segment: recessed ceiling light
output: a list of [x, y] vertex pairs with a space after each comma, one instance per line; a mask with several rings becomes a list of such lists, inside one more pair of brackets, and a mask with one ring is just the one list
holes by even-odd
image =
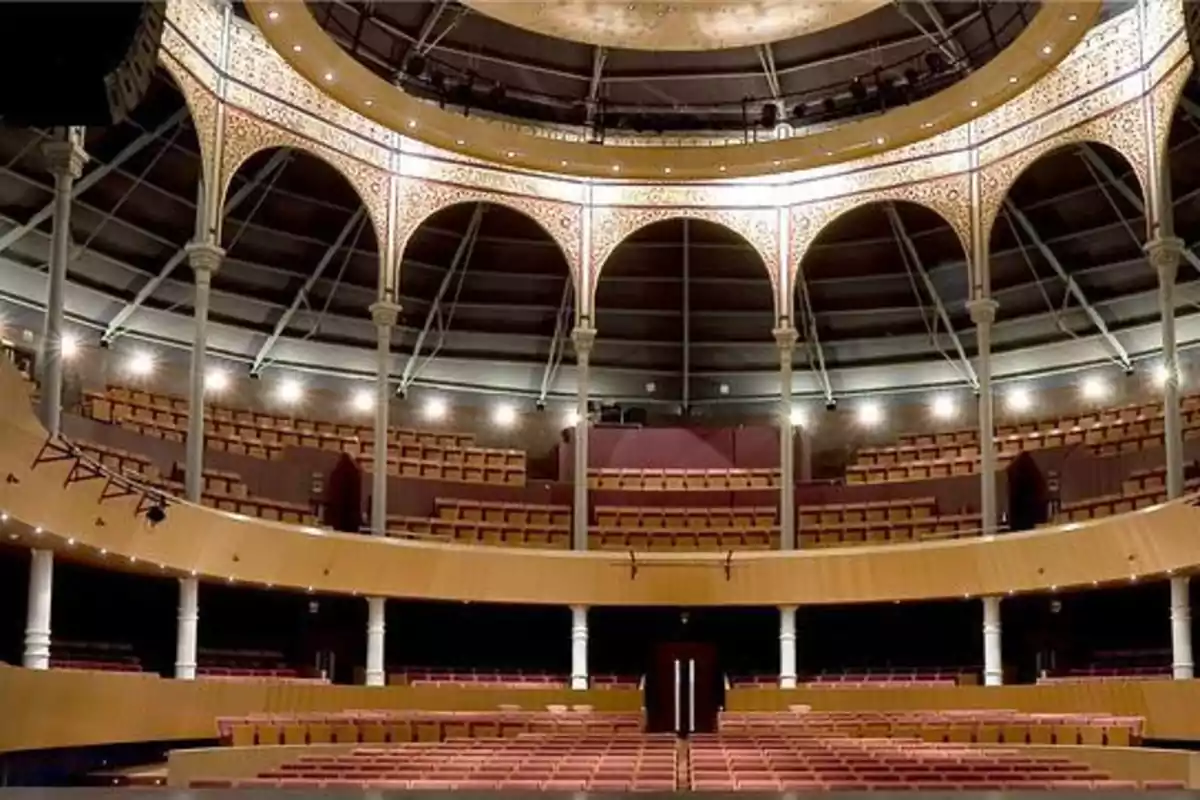
[[977, 108], [979, 104], [977, 100], [971, 100], [969, 105], [973, 108]]
[[566, 167], [568, 164], [569, 163], [565, 160], [563, 160], [560, 162], [560, 166], [562, 167]]
[[332, 81], [334, 77], [332, 72], [327, 72], [324, 76], [324, 80], [328, 82]]
[[272, 10], [268, 12], [268, 18], [273, 21], [277, 20], [279, 16], [278, 11]]
[[373, 102], [375, 102], [371, 99], [366, 99], [365, 101], [365, 105], [369, 107], [373, 106]]
[[724, 164], [719, 166], [719, 171], [723, 173], [724, 172], [726, 172], [727, 168]]
[[1009, 83], [1011, 84], [1015, 84], [1018, 82], [1018, 78], [1015, 76], [1010, 76], [1009, 79]]
[[465, 140], [460, 139], [456, 140], [456, 146], [461, 146], [465, 145]]
[[671, 167], [665, 167], [664, 170], [664, 174], [671, 174]]
[[1042, 53], [1045, 55], [1049, 55], [1052, 51], [1052, 46], [1048, 44], [1042, 48]]
[[417, 127], [417, 121], [415, 120], [410, 119], [407, 124], [408, 129], [413, 129]]
[[827, 157], [831, 157], [834, 155], [833, 151], [827, 151], [829, 150], [825, 151], [825, 156]]
[[880, 136], [881, 137], [877, 137], [875, 141], [877, 145], [881, 145], [880, 146], [884, 145], [885, 141], [884, 137]]
[[923, 129], [927, 129], [932, 128], [933, 124], [932, 122], [926, 122], [922, 123], [921, 128]]
[[620, 165], [618, 164], [613, 164], [612, 167], [612, 171], [615, 172], [619, 172], [620, 170]]
[[513, 151], [508, 151], [505, 155], [509, 158], [514, 158], [517, 154]]
[[781, 160], [777, 159], [773, 161], [773, 165], [776, 166], [780, 166], [781, 164]]
[[302, 52], [302, 47], [300, 44], [297, 44], [293, 45], [292, 50], [297, 53]]
[[1078, 19], [1078, 15], [1076, 14], [1070, 14], [1068, 17], [1068, 21], [1073, 22], [1077, 21]]

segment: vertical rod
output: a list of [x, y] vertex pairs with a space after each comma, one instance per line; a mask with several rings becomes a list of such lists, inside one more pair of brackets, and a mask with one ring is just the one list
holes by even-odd
[[199, 608], [198, 604], [199, 580], [193, 577], [186, 577], [179, 580], [179, 601], [177, 621], [177, 640], [175, 670], [175, 678], [182, 680], [195, 680], [197, 667], [198, 626]]
[[50, 656], [52, 598], [54, 558], [52, 550], [31, 550], [30, 578], [28, 589], [27, 621], [24, 643], [25, 644], [23, 663], [26, 668], [44, 670], [49, 668]]
[[186, 249], [194, 277], [194, 334], [189, 377], [189, 408], [185, 471], [185, 495], [190, 502], [201, 503], [203, 491], [203, 468], [205, 441], [204, 395], [206, 371], [207, 335], [212, 276], [219, 267], [224, 252], [210, 241], [189, 244]]
[[984, 679], [985, 686], [999, 686], [1003, 684], [1001, 627], [1000, 596], [988, 596], [983, 598]]
[[1172, 577], [1170, 581], [1170, 614], [1172, 645], [1172, 677], [1177, 680], [1191, 680], [1194, 676], [1194, 666], [1192, 648], [1189, 589], [1189, 579], [1185, 577]]
[[573, 690], [586, 690], [589, 685], [588, 656], [589, 637], [588, 616], [588, 606], [571, 606], [572, 623], [571, 632], [571, 670], [570, 685]]
[[977, 328], [977, 360], [976, 373], [979, 384], [978, 395], [980, 467], [980, 497], [981, 527], [984, 535], [995, 535], [998, 520], [996, 493], [996, 457], [994, 435], [994, 402], [991, 378], [990, 335], [997, 308], [995, 301], [985, 297], [971, 301], [968, 305], [971, 317]]
[[689, 657], [688, 662], [688, 719], [687, 732], [690, 734], [695, 732], [695, 660]]
[[780, 508], [779, 512], [780, 530], [780, 549], [791, 550], [796, 548], [795, 504], [795, 440], [792, 422], [792, 391], [793, 373], [792, 364], [797, 331], [789, 326], [776, 328], [773, 332], [779, 349], [780, 371], [780, 401], [778, 413], [778, 423], [780, 435]]
[[386, 685], [385, 657], [386, 601], [383, 597], [368, 597], [367, 648], [365, 681], [367, 686], [381, 687]]
[[781, 689], [796, 689], [797, 679], [796, 622], [797, 606], [780, 606], [780, 631], [779, 635], [780, 657], [779, 685]]
[[577, 397], [573, 460], [572, 549], [585, 551], [588, 547], [589, 510], [588, 505], [588, 451], [590, 424], [589, 405], [590, 354], [596, 335], [595, 329], [587, 326], [585, 319], [571, 332], [576, 354]]
[[674, 659], [674, 731], [677, 735], [681, 733], [681, 714], [682, 696], [681, 673], [681, 663], [679, 659]]
[[688, 415], [690, 408], [690, 376], [691, 372], [690, 355], [690, 343], [691, 339], [690, 322], [690, 232], [688, 218], [683, 218], [682, 223], [682, 304], [683, 308], [682, 329], [682, 409], [684, 416]]

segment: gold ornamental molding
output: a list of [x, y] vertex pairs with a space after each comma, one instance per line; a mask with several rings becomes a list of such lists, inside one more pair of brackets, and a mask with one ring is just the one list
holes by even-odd
[[513, 2], [509, 0], [461, 0], [469, 8], [510, 25], [542, 35], [595, 46], [650, 51], [707, 51], [767, 44], [804, 36], [851, 22], [888, 4], [890, 0], [695, 0], [668, 3], [651, 0], [567, 0]]
[[934, 96], [871, 118], [849, 122], [825, 132], [764, 143], [715, 146], [647, 147], [601, 146], [542, 137], [477, 118], [468, 118], [411, 97], [357, 62], [321, 29], [307, 4], [277, 0], [246, 0], [247, 10], [268, 43], [303, 78], [342, 106], [384, 127], [446, 151], [499, 164], [567, 176], [667, 182], [723, 179], [784, 173], [866, 158], [922, 141], [972, 121], [1001, 106], [1036, 84], [1075, 48], [1095, 22], [1101, 6], [1100, 0], [1073, 0], [1045, 3], [1019, 37], [987, 65]]

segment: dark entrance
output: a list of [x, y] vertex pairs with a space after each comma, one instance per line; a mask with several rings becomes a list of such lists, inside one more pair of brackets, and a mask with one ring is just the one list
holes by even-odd
[[689, 734], [716, 732], [717, 718], [723, 695], [722, 677], [718, 668], [715, 647], [706, 643], [677, 641], [660, 644], [655, 649], [645, 683], [645, 705], [647, 712], [647, 729], [651, 732], [673, 732], [683, 737]]

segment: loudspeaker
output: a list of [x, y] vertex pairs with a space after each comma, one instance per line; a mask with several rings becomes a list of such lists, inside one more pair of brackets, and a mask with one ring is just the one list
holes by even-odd
[[140, 2], [0, 2], [0, 30], [7, 32], [0, 56], [0, 120], [7, 124], [45, 127], [106, 126], [122, 121], [140, 103], [153, 78], [165, 20], [166, 0], [151, 0]]

